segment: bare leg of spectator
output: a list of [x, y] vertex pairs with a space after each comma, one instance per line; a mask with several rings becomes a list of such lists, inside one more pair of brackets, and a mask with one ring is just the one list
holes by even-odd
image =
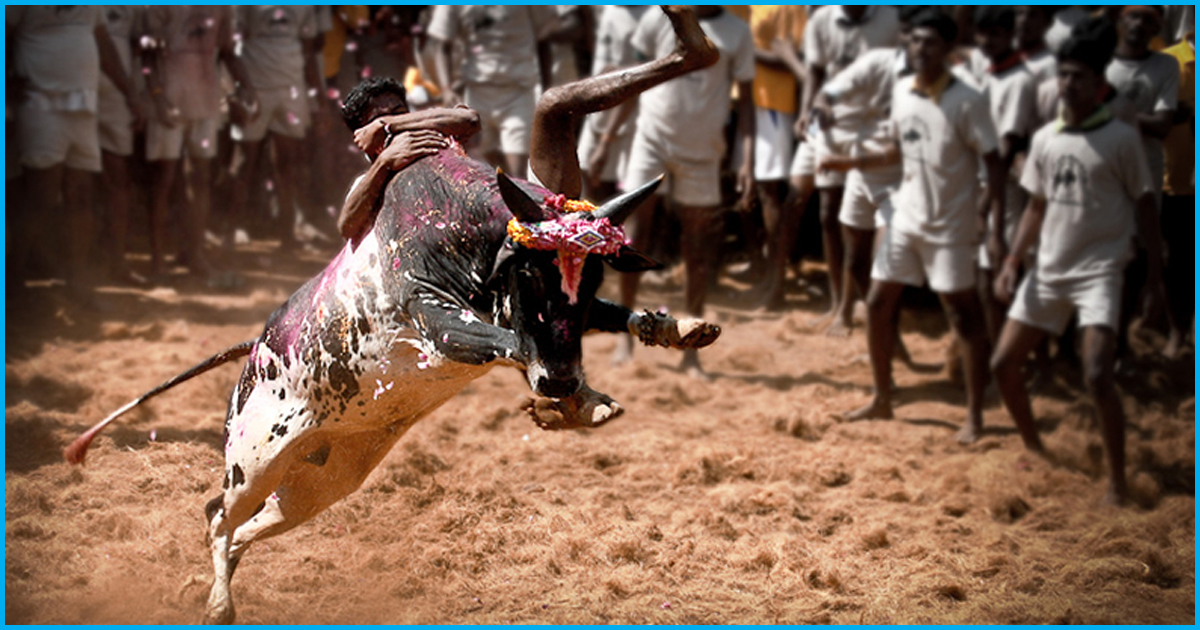
[[982, 417], [983, 394], [988, 378], [988, 355], [989, 345], [980, 302], [975, 288], [939, 295], [948, 319], [959, 340], [962, 354], [967, 398], [967, 416], [962, 429], [955, 435], [958, 441], [965, 444], [975, 442], [982, 434]]
[[151, 191], [150, 226], [151, 261], [151, 278], [160, 281], [165, 272], [165, 265], [164, 261], [167, 235], [166, 219], [169, 207], [171, 192], [179, 166], [179, 160], [159, 160], [154, 163], [154, 180]]

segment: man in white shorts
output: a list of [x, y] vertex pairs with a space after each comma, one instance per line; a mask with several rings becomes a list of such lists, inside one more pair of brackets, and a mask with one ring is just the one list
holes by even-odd
[[[1161, 183], [1164, 179], [1165, 165], [1163, 142], [1172, 127], [1177, 106], [1180, 76], [1179, 64], [1172, 56], [1150, 50], [1151, 41], [1162, 29], [1163, 7], [1159, 5], [1126, 5], [1121, 10], [1118, 22], [1119, 41], [1114, 56], [1105, 73], [1107, 80], [1119, 94], [1132, 102], [1137, 113], [1137, 129], [1141, 133], [1144, 151], [1149, 165], [1151, 178], [1160, 183], [1156, 201], [1161, 212]], [[1127, 333], [1132, 320], [1138, 313], [1136, 287], [1144, 286], [1146, 279], [1146, 248], [1140, 242], [1134, 262], [1127, 268], [1126, 288], [1120, 333], [1118, 337], [1118, 357], [1125, 358], [1128, 353]]]
[[[547, 88], [551, 85], [552, 65], [549, 42], [545, 39], [557, 20], [557, 9], [551, 5], [439, 5], [434, 7], [427, 33], [437, 41], [436, 69], [439, 83], [445, 91], [444, 102], [448, 107], [462, 102], [479, 113], [482, 130], [478, 135], [479, 149], [490, 164], [503, 168], [510, 175], [522, 178], [526, 176], [537, 86]], [[462, 40], [467, 50], [461, 70], [456, 73], [451, 68], [451, 51], [455, 40]], [[460, 79], [463, 85], [461, 92], [457, 86]]]
[[[978, 78], [989, 103], [989, 110], [999, 142], [999, 155], [1005, 174], [1005, 207], [1001, 237], [1005, 244], [1011, 243], [1024, 206], [1025, 196], [1017, 181], [1020, 175], [1013, 166], [1022, 162], [1036, 118], [1036, 83], [1033, 75], [1014, 46], [1016, 13], [1011, 6], [992, 6], [974, 7], [975, 41], [986, 62]], [[987, 247], [981, 246], [979, 254], [979, 286], [990, 342], [995, 343], [1004, 320], [1004, 307], [994, 297], [990, 289], [999, 261], [990, 260]], [[987, 232], [990, 237], [995, 235], [997, 226], [989, 221]]]
[[[841, 293], [836, 316], [826, 331], [826, 336], [849, 337], [853, 323], [853, 311], [857, 296], [866, 296], [869, 289], [871, 263], [878, 238], [884, 233], [876, 229], [890, 223], [893, 208], [889, 196], [900, 184], [902, 169], [900, 164], [862, 164], [860, 157], [881, 154], [889, 138], [888, 121], [895, 80], [912, 75], [906, 45], [910, 19], [922, 7], [906, 6], [899, 9], [901, 46], [874, 48], [861, 55], [850, 65], [824, 84], [813, 105], [813, 117], [824, 130], [835, 124], [834, 103], [842, 104], [840, 111], [860, 111], [855, 137], [841, 146], [843, 152], [826, 152], [818, 166], [819, 171], [845, 173], [845, 185], [838, 217], [844, 249], [843, 266], [843, 286], [852, 288]], [[897, 354], [907, 360], [907, 353], [898, 336]]]
[[[586, 116], [579, 142], [578, 158], [584, 173], [584, 196], [597, 202], [610, 198], [616, 194], [627, 163], [635, 126], [632, 112], [623, 120], [617, 120], [618, 109], [611, 109]], [[633, 33], [641, 16], [651, 7], [631, 5], [611, 5], [603, 7], [598, 22], [592, 72], [593, 77], [636, 64], [636, 54], [630, 42]]]
[[243, 221], [250, 216], [246, 204], [265, 141], [269, 136], [275, 158], [275, 176], [270, 180], [277, 194], [279, 214], [276, 230], [283, 251], [289, 251], [297, 245], [295, 230], [300, 175], [306, 164], [305, 140], [311, 120], [311, 110], [325, 106], [323, 80], [317, 58], [319, 53], [316, 11], [312, 6], [284, 5], [236, 6], [235, 20], [242, 47], [241, 56], [250, 86], [256, 94], [258, 106], [245, 122], [234, 121], [230, 134], [241, 149], [245, 158], [235, 179], [232, 197], [232, 209]]
[[[133, 150], [135, 125], [140, 128], [143, 122], [140, 107], [136, 112], [130, 108], [119, 88], [106, 76], [101, 76], [98, 104], [99, 142], [102, 156], [103, 184], [106, 195], [106, 260], [109, 276], [118, 281], [140, 283], [145, 281], [132, 273], [125, 260], [125, 256], [132, 188], [130, 173], [130, 163]], [[123, 71], [129, 81], [133, 82], [134, 55], [133, 51], [144, 28], [144, 7], [124, 5], [111, 5], [103, 7], [107, 31], [120, 59]]]
[[[894, 7], [855, 5], [827, 5], [814, 13], [806, 25], [803, 44], [808, 77], [803, 86], [801, 113], [794, 129], [799, 142], [789, 173], [794, 193], [784, 216], [792, 223], [777, 233], [781, 239], [788, 239], [796, 234], [802, 214], [813, 191], [819, 190], [823, 249], [829, 271], [830, 287], [830, 311], [812, 323], [820, 326], [836, 314], [843, 290], [843, 265], [844, 253], [838, 216], [845, 179], [844, 172], [817, 169], [821, 159], [828, 153], [846, 153], [843, 143], [852, 140], [862, 122], [861, 112], [840, 103], [834, 110], [835, 125], [814, 134], [812, 106], [825, 82], [832, 79], [859, 56], [872, 48], [896, 46], [899, 42], [900, 32], [898, 12]], [[777, 249], [772, 256], [767, 285], [767, 306], [776, 307], [782, 305], [784, 272], [791, 244], [788, 240], [777, 240]]]
[[[101, 73], [109, 77], [130, 107], [136, 107], [134, 90], [108, 34], [101, 6], [7, 6], [6, 11], [6, 44], [12, 54], [6, 55], [11, 90], [17, 94], [17, 141], [26, 184], [28, 216], [12, 217], [19, 233], [13, 240], [17, 282], [22, 282], [30, 245], [53, 262], [58, 251], [66, 258], [65, 273], [69, 290], [83, 296], [91, 240], [94, 236], [91, 193], [93, 174], [101, 171], [102, 164], [97, 121], [98, 95]], [[47, 242], [50, 232], [61, 236], [61, 242]]]
[[222, 62], [239, 84], [238, 98], [250, 103], [255, 98], [240, 58], [234, 53], [233, 14], [228, 6], [148, 6], [146, 17], [147, 46], [143, 51], [147, 68], [146, 81], [154, 108], [146, 130], [146, 159], [154, 165], [151, 198], [151, 275], [159, 281], [164, 275], [169, 202], [186, 151], [190, 167], [186, 184], [192, 194], [184, 209], [183, 242], [179, 244], [180, 255], [193, 273], [205, 277], [211, 270], [203, 251], [204, 233], [209, 217], [213, 173], [211, 165], [217, 154], [223, 93], [217, 63]]
[[[1060, 48], [1058, 70], [1063, 105], [1062, 118], [1041, 128], [1034, 136], [1021, 181], [1031, 196], [1012, 249], [994, 285], [998, 298], [1013, 303], [991, 363], [1003, 400], [1029, 450], [1043, 452], [1021, 371], [1028, 353], [1048, 334], [1060, 334], [1076, 311], [1083, 336], [1083, 374], [1102, 424], [1110, 472], [1106, 502], [1121, 503], [1127, 498], [1124, 464], [1124, 413], [1113, 379], [1123, 270], [1128, 261], [1135, 222], [1149, 253], [1147, 295], [1162, 301], [1161, 242], [1154, 200], [1157, 181], [1152, 179], [1137, 130], [1114, 118], [1097, 97], [1104, 82], [1105, 65], [1112, 54], [1112, 42], [1096, 36], [1100, 26], [1079, 31]], [[1020, 257], [1040, 236], [1035, 267], [1017, 287]]]
[[[753, 44], [748, 24], [714, 4], [693, 7], [702, 29], [721, 54], [716, 63], [643, 92], [638, 99], [638, 119], [625, 184], [631, 190], [665, 173], [669, 175], [659, 193], [669, 194], [682, 228], [682, 251], [686, 269], [686, 297], [688, 313], [699, 317], [703, 314], [709, 278], [713, 273], [720, 226], [720, 162], [725, 150], [724, 130], [731, 104], [731, 87], [737, 85], [738, 141], [743, 147], [743, 162], [738, 171], [737, 188], [745, 204], [754, 196], [754, 121], [751, 82], [754, 76]], [[676, 36], [671, 23], [661, 11], [649, 11], [642, 17], [631, 42], [643, 60], [667, 58], [676, 48]], [[646, 252], [649, 248], [654, 211], [660, 195], [649, 197], [631, 216], [633, 246]], [[640, 274], [629, 273], [621, 277], [621, 303], [634, 308]], [[682, 367], [693, 376], [703, 375], [696, 350], [685, 350]], [[625, 362], [632, 356], [632, 339], [626, 344], [618, 344], [615, 362]]]
[[892, 139], [881, 159], [867, 153], [866, 161], [904, 159], [901, 187], [891, 197], [895, 211], [884, 242], [876, 256], [868, 298], [868, 343], [875, 389], [871, 403], [846, 415], [849, 420], [891, 418], [891, 361], [895, 337], [894, 319], [904, 285], [921, 286], [927, 279], [932, 290], [938, 294], [959, 343], [964, 347], [968, 414], [958, 439], [965, 443], [977, 439], [982, 427], [983, 388], [986, 382], [988, 342], [975, 282], [975, 262], [981, 225], [977, 167], [981, 158], [989, 165], [986, 207], [994, 216], [1003, 211], [1003, 172], [1000, 167], [995, 131], [987, 111], [987, 98], [974, 86], [953, 76], [945, 63], [958, 33], [953, 18], [929, 7], [913, 15], [908, 52], [914, 76], [896, 81], [891, 104]]

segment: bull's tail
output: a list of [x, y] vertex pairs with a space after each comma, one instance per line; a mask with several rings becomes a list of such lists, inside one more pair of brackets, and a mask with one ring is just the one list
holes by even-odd
[[70, 464], [82, 464], [92, 440], [108, 425], [125, 413], [144, 402], [177, 385], [221, 365], [248, 355], [257, 340], [251, 340], [230, 347], [212, 356], [182, 373], [159, 385], [119, 408], [73, 441], [63, 452], [64, 457]]

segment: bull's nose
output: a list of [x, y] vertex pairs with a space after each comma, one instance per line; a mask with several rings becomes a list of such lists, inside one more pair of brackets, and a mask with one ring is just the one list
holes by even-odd
[[544, 377], [538, 380], [536, 391], [541, 395], [553, 398], [563, 398], [568, 397], [576, 393], [579, 389], [581, 385], [580, 379], [576, 378], [555, 379]]

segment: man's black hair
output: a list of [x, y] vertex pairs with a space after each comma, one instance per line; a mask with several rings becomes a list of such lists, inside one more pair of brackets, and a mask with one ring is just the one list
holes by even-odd
[[936, 31], [943, 40], [949, 45], [953, 45], [958, 35], [958, 27], [953, 18], [934, 6], [926, 6], [912, 16], [910, 20], [910, 27], [914, 29], [920, 27], [930, 28]]
[[376, 76], [366, 79], [350, 91], [343, 103], [342, 110], [342, 119], [352, 132], [371, 121], [364, 119], [367, 114], [371, 101], [375, 98], [388, 93], [396, 94], [407, 104], [406, 91], [403, 85], [394, 79], [389, 77]]
[[1111, 21], [1104, 17], [1092, 17], [1078, 24], [1072, 29], [1070, 37], [1062, 45], [1057, 55], [1058, 61], [1076, 61], [1090, 68], [1103, 78], [1107, 67], [1113, 58], [1118, 39], [1117, 30]]
[[1015, 11], [1012, 6], [989, 5], [976, 7], [974, 11], [973, 22], [977, 29], [982, 30], [997, 28], [1010, 31], [1015, 30]]

